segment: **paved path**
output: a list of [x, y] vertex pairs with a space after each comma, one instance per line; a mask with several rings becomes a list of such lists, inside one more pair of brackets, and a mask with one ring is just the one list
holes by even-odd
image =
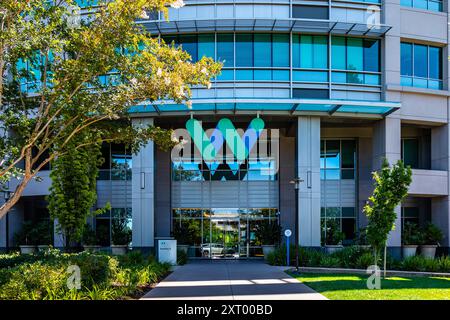
[[176, 299], [183, 300], [190, 299], [213, 300], [265, 300], [321, 300], [326, 298], [283, 272], [281, 268], [270, 266], [260, 261], [224, 260], [210, 260], [206, 261], [194, 261], [178, 268], [152, 290], [145, 295], [142, 299]]

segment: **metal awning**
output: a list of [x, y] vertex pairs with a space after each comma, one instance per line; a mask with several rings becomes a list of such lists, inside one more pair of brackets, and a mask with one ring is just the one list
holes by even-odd
[[313, 33], [379, 37], [385, 35], [392, 27], [384, 25], [369, 26], [365, 23], [339, 22], [319, 19], [302, 19], [289, 18], [285, 19], [211, 19], [189, 20], [175, 20], [171, 21], [161, 20], [156, 20], [150, 21], [144, 20], [137, 22], [144, 25], [149, 32], [156, 33], [167, 34], [165, 33], [191, 32], [195, 33], [199, 32], [230, 31], [264, 31]]
[[152, 114], [160, 116], [168, 115], [186, 115], [192, 112], [196, 114], [254, 114], [259, 113], [267, 115], [291, 115], [291, 116], [308, 114], [310, 115], [333, 116], [342, 116], [372, 118], [382, 118], [399, 109], [402, 105], [398, 102], [370, 101], [348, 100], [316, 99], [192, 99], [192, 109], [184, 104], [179, 104], [171, 101], [145, 102], [135, 106], [130, 109], [130, 113], [135, 114]]

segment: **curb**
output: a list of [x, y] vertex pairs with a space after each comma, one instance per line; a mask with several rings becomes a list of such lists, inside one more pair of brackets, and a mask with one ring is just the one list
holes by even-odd
[[[300, 272], [309, 273], [330, 273], [353, 274], [363, 274], [368, 275], [367, 270], [363, 269], [356, 269], [334, 268], [307, 267], [300, 267], [299, 270]], [[387, 270], [386, 274], [390, 276], [415, 277], [446, 277], [450, 278], [450, 273], [426, 272], [407, 271], [395, 270]], [[290, 267], [286, 267], [285, 271], [293, 272], [294, 273], [296, 272], [295, 268]], [[381, 270], [382, 275], [384, 270]]]

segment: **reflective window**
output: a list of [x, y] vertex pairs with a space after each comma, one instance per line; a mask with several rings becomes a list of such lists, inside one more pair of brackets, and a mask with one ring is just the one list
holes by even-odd
[[234, 47], [233, 34], [217, 34], [217, 60], [222, 62], [224, 63], [224, 67], [233, 67], [234, 65]]
[[309, 69], [313, 68], [320, 69], [326, 69], [328, 66], [328, 54], [327, 50], [328, 42], [326, 36], [322, 36], [302, 35], [295, 34], [292, 36], [293, 46], [293, 68], [302, 68]]
[[443, 74], [442, 76], [443, 65], [442, 48], [424, 45], [403, 42], [401, 45], [401, 84], [405, 86], [411, 86], [435, 89], [442, 89], [442, 82]]
[[[322, 245], [333, 245], [351, 243], [355, 239], [356, 233], [356, 212], [355, 207], [321, 207], [321, 239]], [[342, 237], [339, 236], [342, 232]]]
[[[236, 34], [236, 67], [253, 67], [253, 34]], [[262, 54], [262, 52], [257, 52], [258, 55]]]
[[132, 165], [132, 156], [130, 148], [122, 144], [108, 144], [104, 143], [101, 150], [103, 159], [104, 159], [103, 163], [100, 167], [98, 180], [131, 180], [132, 174], [131, 175]]
[[328, 6], [321, 6], [301, 5], [293, 5], [292, 8], [292, 17], [294, 18], [315, 19], [322, 19], [326, 20], [330, 17], [329, 16]]
[[321, 141], [321, 160], [320, 164], [321, 168], [321, 180], [351, 180], [355, 179], [356, 159], [356, 141], [351, 139], [342, 140], [326, 139]]
[[[101, 215], [96, 216], [95, 221], [95, 228], [96, 236], [99, 245], [104, 246], [109, 246], [113, 244], [119, 244], [117, 245], [127, 244], [131, 244], [132, 224], [132, 209], [128, 207], [129, 208], [117, 208], [115, 207]], [[117, 243], [120, 242], [124, 241], [127, 243]]]
[[438, 12], [442, 12], [443, 10], [443, 1], [441, 0], [401, 0], [401, 5], [404, 6], [417, 8], [427, 10]]

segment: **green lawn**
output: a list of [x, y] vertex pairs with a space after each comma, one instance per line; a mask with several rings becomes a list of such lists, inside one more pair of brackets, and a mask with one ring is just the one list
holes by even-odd
[[450, 300], [450, 278], [434, 277], [413, 277], [409, 278], [401, 277], [390, 277], [381, 280], [381, 290], [369, 290], [366, 284], [367, 276], [363, 275], [339, 274], [319, 274], [305, 273], [300, 275], [290, 274], [300, 281], [332, 300], [432, 300], [441, 299]]

